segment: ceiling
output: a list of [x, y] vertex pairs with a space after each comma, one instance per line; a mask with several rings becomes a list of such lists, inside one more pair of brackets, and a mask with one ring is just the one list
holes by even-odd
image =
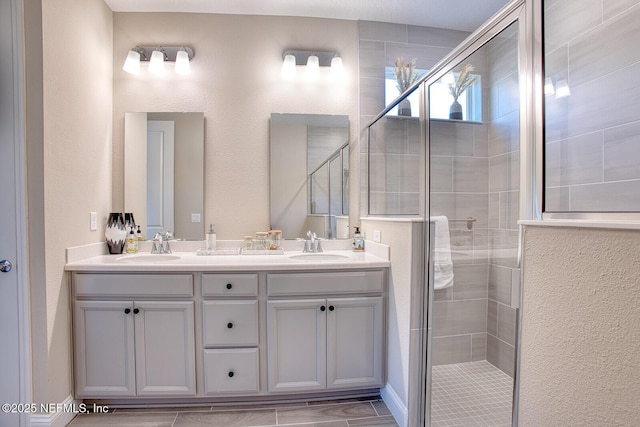
[[114, 12], [177, 12], [255, 15], [314, 17], [353, 20], [362, 20], [397, 23], [469, 31], [473, 31], [506, 4], [509, 0], [104, 0]]

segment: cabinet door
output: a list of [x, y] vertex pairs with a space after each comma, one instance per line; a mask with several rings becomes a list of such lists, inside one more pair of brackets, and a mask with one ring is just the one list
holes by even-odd
[[76, 301], [74, 307], [74, 331], [75, 345], [74, 349], [75, 363], [75, 397], [129, 396], [135, 396], [135, 369], [133, 303], [125, 301]]
[[327, 300], [327, 388], [349, 388], [369, 386], [381, 386], [383, 378], [383, 342], [384, 338], [383, 305], [383, 297], [362, 297], [358, 298], [339, 298]]
[[195, 361], [194, 302], [166, 302], [136, 301], [134, 312], [136, 341], [136, 372], [137, 396], [186, 395], [195, 395]]
[[268, 389], [272, 392], [287, 392], [321, 390], [326, 388], [326, 300], [321, 299], [305, 300], [269, 301], [267, 305], [268, 316], [267, 321], [268, 347]]

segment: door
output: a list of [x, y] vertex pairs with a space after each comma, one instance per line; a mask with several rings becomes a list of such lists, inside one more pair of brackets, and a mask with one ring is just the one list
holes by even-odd
[[383, 335], [383, 297], [362, 297], [360, 298], [348, 298], [328, 299], [327, 305], [327, 388], [348, 388], [368, 386], [374, 387], [382, 385]]
[[326, 299], [321, 299], [303, 300], [269, 301], [267, 305], [268, 365], [268, 387], [271, 392], [284, 392], [322, 390], [326, 388]]
[[135, 375], [134, 322], [133, 303], [129, 301], [77, 301], [74, 308], [75, 364], [75, 384], [76, 397], [131, 396], [135, 396]]
[[[13, 71], [21, 69], [16, 33], [20, 30], [20, 25], [15, 25], [13, 7], [17, 3], [10, 0], [1, 0], [0, 5], [0, 78], [0, 181], [3, 187], [2, 198], [0, 205], [0, 222], [2, 229], [0, 236], [0, 260], [3, 261], [0, 274], [0, 354], [0, 402], [5, 403], [21, 403], [23, 396], [29, 396], [28, 391], [23, 388], [21, 373], [25, 368], [20, 361], [25, 359], [21, 351], [24, 345], [20, 337], [27, 334], [21, 329], [22, 304], [18, 259], [18, 246], [23, 237], [18, 219], [18, 202], [21, 198], [20, 181], [16, 178], [22, 173], [21, 158], [18, 154], [20, 129], [17, 98], [20, 94], [20, 82]], [[21, 419], [19, 413], [5, 413], [3, 410], [0, 414], [0, 425], [20, 425]]]
[[176, 302], [168, 302], [136, 301], [134, 311], [136, 342], [136, 358], [137, 396], [184, 395], [195, 396], [195, 356], [194, 301]]
[[157, 233], [163, 233], [167, 231], [175, 232], [174, 223], [174, 121], [147, 121], [147, 228], [146, 237], [151, 238]]

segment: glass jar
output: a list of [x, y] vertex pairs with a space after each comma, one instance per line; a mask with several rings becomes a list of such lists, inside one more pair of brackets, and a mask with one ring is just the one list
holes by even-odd
[[253, 238], [252, 236], [244, 236], [243, 249], [245, 251], [254, 249], [254, 245]]
[[268, 233], [266, 232], [256, 232], [254, 247], [255, 250], [265, 250], [269, 249]]
[[281, 249], [282, 243], [282, 231], [280, 230], [272, 230], [268, 232], [269, 240], [270, 250], [276, 250]]

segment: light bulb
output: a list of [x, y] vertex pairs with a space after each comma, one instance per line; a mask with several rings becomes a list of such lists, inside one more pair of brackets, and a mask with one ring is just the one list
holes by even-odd
[[318, 77], [319, 73], [319, 57], [313, 54], [308, 57], [307, 64], [307, 75], [312, 78]]
[[190, 66], [188, 54], [185, 50], [179, 50], [176, 55], [175, 72], [178, 74], [186, 75], [190, 73]]
[[140, 70], [140, 53], [134, 50], [129, 50], [127, 57], [123, 66], [124, 71], [131, 74], [138, 75]]
[[162, 74], [164, 70], [164, 54], [158, 50], [154, 50], [151, 56], [149, 67], [149, 72], [156, 74]]
[[296, 73], [296, 57], [292, 54], [287, 54], [284, 58], [282, 68], [282, 77], [287, 79], [295, 77]]
[[343, 62], [341, 57], [337, 56], [335, 56], [331, 61], [331, 74], [335, 76], [339, 76], [342, 74], [343, 70]]
[[571, 93], [570, 89], [566, 80], [562, 79], [557, 82], [556, 95], [555, 93], [556, 99], [567, 97], [571, 95]]

